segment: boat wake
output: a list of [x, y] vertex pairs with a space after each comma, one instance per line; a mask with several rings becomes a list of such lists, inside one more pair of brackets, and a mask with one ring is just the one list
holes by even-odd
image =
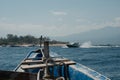
[[92, 45], [92, 42], [90, 41], [86, 42], [85, 42], [81, 44], [80, 48], [111, 48], [116, 47], [120, 47], [120, 45]]
[[69, 48], [66, 46], [62, 46], [62, 48]]
[[91, 42], [89, 40], [88, 42], [82, 43], [80, 47], [81, 48], [89, 48], [93, 47]]
[[50, 56], [53, 57], [61, 57], [61, 55], [59, 55], [56, 53], [51, 51]]

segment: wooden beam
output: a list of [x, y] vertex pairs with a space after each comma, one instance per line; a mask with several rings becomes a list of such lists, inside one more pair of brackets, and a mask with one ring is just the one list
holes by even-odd
[[49, 52], [49, 41], [45, 41], [44, 44], [44, 52], [43, 50], [44, 54], [44, 55], [46, 59], [50, 57]]
[[[26, 60], [21, 63], [23, 64], [29, 64], [36, 63], [34, 64], [43, 63], [43, 60]], [[70, 61], [68, 59], [62, 58], [55, 58], [57, 59], [53, 59], [53, 61], [57, 62], [64, 61], [62, 62], [66, 61]]]
[[38, 63], [43, 63], [43, 61], [41, 60], [26, 60], [21, 63], [23, 64], [27, 64]]
[[42, 57], [39, 57], [35, 58], [28, 58], [24, 60], [30, 60], [41, 59], [42, 61]]
[[[42, 68], [46, 67], [46, 64], [37, 64], [33, 65], [21, 65], [21, 68], [24, 69], [29, 69]], [[66, 65], [70, 65], [77, 64], [73, 61], [68, 61], [64, 62]], [[53, 66], [55, 65], [51, 63], [48, 63], [48, 66]], [[59, 65], [60, 62], [57, 62], [54, 64], [58, 65]]]

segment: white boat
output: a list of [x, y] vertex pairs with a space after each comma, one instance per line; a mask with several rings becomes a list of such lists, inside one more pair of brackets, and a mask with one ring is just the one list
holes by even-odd
[[76, 48], [80, 47], [80, 44], [78, 43], [70, 43], [66, 45], [67, 47], [72, 48]]

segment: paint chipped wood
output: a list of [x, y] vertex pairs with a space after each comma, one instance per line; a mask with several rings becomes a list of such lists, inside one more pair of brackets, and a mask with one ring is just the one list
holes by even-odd
[[[21, 68], [24, 69], [29, 69], [42, 68], [46, 67], [46, 64], [36, 64], [32, 65], [21, 65]], [[77, 64], [73, 61], [65, 61], [64, 63], [67, 65], [70, 65]], [[51, 63], [48, 63], [48, 66], [53, 66], [55, 65]], [[60, 64], [60, 62], [57, 62], [54, 64], [58, 65]], [[62, 65], [63, 64], [61, 64], [61, 65]]]

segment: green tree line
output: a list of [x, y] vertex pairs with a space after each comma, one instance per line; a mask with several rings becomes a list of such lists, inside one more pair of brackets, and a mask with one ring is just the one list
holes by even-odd
[[[24, 44], [39, 44], [39, 40], [41, 39], [35, 37], [31, 35], [19, 36], [11, 34], [7, 34], [6, 38], [1, 37], [0, 40], [0, 45], [11, 45]], [[43, 39], [41, 40], [50, 39], [48, 37], [43, 37]]]
[[[18, 45], [27, 44], [39, 44], [40, 43], [40, 39], [41, 37], [39, 38], [37, 38], [31, 35], [19, 36], [11, 34], [8, 34], [7, 33], [6, 38], [1, 37], [0, 40], [0, 45], [16, 45], [20, 44]], [[51, 44], [64, 43], [66, 42], [64, 42], [54, 40], [50, 40], [50, 38], [48, 37], [42, 37], [42, 38], [42, 42], [46, 40], [49, 40]]]

